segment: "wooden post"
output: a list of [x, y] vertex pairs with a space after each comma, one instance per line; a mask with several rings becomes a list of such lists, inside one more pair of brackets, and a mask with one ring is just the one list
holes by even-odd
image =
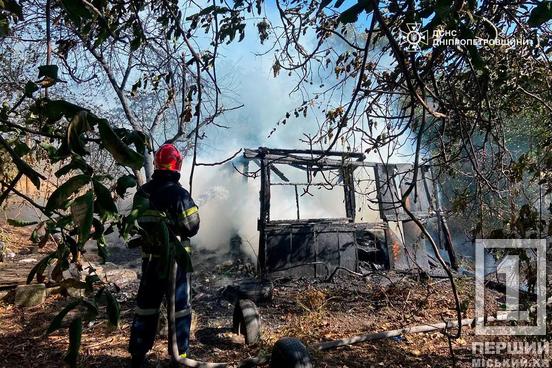
[[349, 166], [342, 166], [340, 170], [343, 177], [344, 185], [345, 204], [346, 210], [346, 216], [350, 219], [351, 223], [355, 221], [356, 209], [355, 192], [354, 187], [354, 183], [353, 168]]
[[264, 158], [260, 160], [261, 168], [261, 177], [260, 200], [260, 216], [258, 225], [259, 235], [258, 265], [260, 275], [264, 277], [266, 270], [266, 226], [270, 219], [270, 163]]

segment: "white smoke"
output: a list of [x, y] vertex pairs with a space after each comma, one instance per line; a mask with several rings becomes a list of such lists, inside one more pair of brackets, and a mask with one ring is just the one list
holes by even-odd
[[[256, 259], [258, 244], [257, 220], [259, 215], [258, 182], [252, 180], [246, 181], [244, 176], [235, 171], [231, 165], [210, 167], [200, 166], [195, 168], [192, 197], [199, 207], [201, 224], [199, 233], [192, 239], [192, 243], [197, 246], [206, 249], [226, 252], [230, 250], [230, 239], [237, 234], [242, 240], [242, 251], [253, 259]], [[186, 162], [182, 172], [184, 181], [186, 181], [189, 173], [190, 163]], [[187, 183], [183, 186], [188, 187]]]
[[[225, 129], [215, 127], [207, 128], [198, 148], [198, 162], [213, 163], [229, 157], [239, 149], [263, 147], [294, 149], [309, 147], [302, 141], [306, 134], [314, 135], [319, 130], [319, 121], [324, 119], [324, 112], [311, 109], [306, 117], [300, 116], [296, 119], [289, 119], [285, 126], [280, 125], [275, 132], [270, 134], [279, 121], [301, 104], [304, 97], [300, 93], [290, 94], [298, 80], [284, 75], [274, 78], [271, 68], [275, 57], [270, 53], [252, 53], [259, 50], [259, 44], [251, 36], [243, 42], [221, 47], [217, 65], [218, 74], [223, 93], [221, 104], [228, 109], [243, 104], [242, 108], [227, 112], [217, 118], [216, 124], [229, 127]], [[222, 251], [229, 250], [231, 237], [238, 234], [242, 240], [242, 250], [254, 259], [257, 253], [259, 234], [257, 228], [260, 205], [259, 201], [260, 179], [246, 179], [229, 164], [219, 166], [200, 166], [195, 168], [192, 196], [200, 207], [201, 227], [200, 231], [191, 242], [202, 248]], [[341, 186], [329, 190], [315, 186], [309, 189], [309, 194], [303, 194], [302, 188], [298, 187], [301, 218], [345, 217], [344, 192]], [[296, 201], [293, 187], [276, 186], [271, 188], [272, 195], [270, 219], [293, 219], [297, 217]], [[182, 173], [182, 183], [187, 189], [192, 158], [186, 156]], [[295, 182], [307, 182], [305, 171], [292, 173], [289, 179]], [[369, 159], [379, 161], [381, 157], [371, 151]], [[338, 143], [333, 150], [345, 150], [346, 146]], [[251, 171], [259, 169], [251, 162]], [[370, 211], [366, 220], [372, 217], [374, 211]], [[317, 92], [316, 83], [312, 88], [312, 92]], [[249, 32], [257, 32], [253, 27]]]

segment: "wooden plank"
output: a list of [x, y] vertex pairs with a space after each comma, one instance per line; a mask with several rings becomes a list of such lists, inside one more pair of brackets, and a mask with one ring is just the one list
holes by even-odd
[[9, 263], [0, 263], [0, 288], [5, 288], [9, 286], [25, 284], [28, 275], [35, 263], [25, 263], [11, 262]]

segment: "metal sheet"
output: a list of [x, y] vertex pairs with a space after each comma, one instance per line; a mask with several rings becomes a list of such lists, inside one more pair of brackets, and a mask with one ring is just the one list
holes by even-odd
[[429, 271], [429, 265], [426, 248], [426, 242], [420, 229], [412, 220], [407, 222], [403, 222], [403, 227], [405, 243], [406, 252], [409, 266], [408, 269], [421, 269], [425, 271]]
[[405, 215], [404, 211], [400, 206], [400, 196], [395, 182], [396, 174], [396, 165], [382, 165], [378, 164], [376, 167], [376, 179], [379, 203], [381, 216], [384, 220], [391, 221], [399, 219], [400, 216], [404, 217]]
[[[357, 270], [357, 252], [354, 231], [352, 226], [351, 231], [336, 230], [330, 226], [307, 225], [267, 230], [266, 249], [266, 270], [270, 273], [285, 271], [289, 275], [294, 276], [325, 277], [339, 266], [353, 270]], [[325, 263], [322, 266], [316, 263]]]
[[[418, 170], [416, 184], [406, 199], [407, 208], [414, 213], [428, 213], [434, 211], [432, 204], [433, 192], [431, 181], [428, 186], [428, 181], [426, 180], [428, 167], [420, 167]], [[409, 164], [403, 164], [399, 165], [396, 165], [398, 173], [402, 176], [400, 182], [400, 189], [401, 195], [404, 195], [411, 185], [414, 178], [413, 165]]]

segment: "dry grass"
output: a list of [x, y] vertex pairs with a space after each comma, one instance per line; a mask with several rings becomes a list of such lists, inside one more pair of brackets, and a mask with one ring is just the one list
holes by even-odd
[[[308, 346], [318, 342], [455, 318], [455, 314], [450, 287], [447, 282], [419, 282], [407, 277], [390, 275], [393, 281], [356, 279], [352, 277], [342, 278], [334, 285], [303, 280], [277, 285], [272, 303], [259, 306], [263, 327], [263, 339], [257, 346], [246, 347], [229, 333], [233, 306], [222, 302], [217, 292], [222, 281], [243, 277], [243, 268], [226, 266], [214, 273], [212, 265], [218, 263], [217, 259], [204, 258], [197, 261], [199, 265], [193, 279], [196, 298], [194, 304], [198, 327], [191, 339], [191, 357], [212, 361], [234, 361], [257, 355], [269, 355], [274, 342], [282, 336], [292, 336], [302, 339]], [[67, 344], [67, 330], [63, 329], [47, 337], [43, 333], [54, 315], [68, 302], [60, 295], [50, 297], [44, 305], [26, 309], [17, 308], [9, 304], [0, 304], [0, 363], [0, 367], [35, 367], [39, 361], [41, 367], [59, 367]], [[312, 351], [315, 367], [350, 368], [389, 367], [448, 367], [452, 365], [447, 340], [441, 332], [422, 334], [415, 334], [351, 346], [325, 352]], [[132, 298], [121, 305], [123, 314], [120, 328], [114, 332], [103, 323], [85, 326], [82, 342], [81, 367], [126, 367], [128, 362], [127, 349], [133, 305]], [[476, 339], [471, 329], [465, 328], [462, 338], [452, 342], [459, 368], [471, 367], [471, 342]], [[466, 317], [473, 316], [473, 281], [467, 279], [458, 281], [461, 298], [467, 302]], [[150, 355], [157, 367], [167, 367], [169, 363], [165, 340], [159, 338]], [[489, 292], [489, 305], [496, 305], [496, 297]], [[19, 234], [20, 243], [26, 243], [29, 235]], [[18, 250], [27, 251], [26, 246], [19, 246]]]

